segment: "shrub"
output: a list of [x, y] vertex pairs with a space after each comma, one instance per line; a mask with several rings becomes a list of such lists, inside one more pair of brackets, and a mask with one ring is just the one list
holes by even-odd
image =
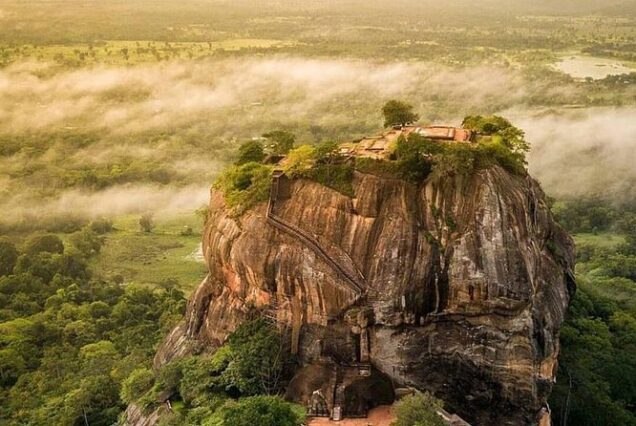
[[304, 412], [294, 408], [292, 404], [288, 403], [277, 397], [265, 396], [256, 396], [242, 399], [237, 402], [231, 402], [221, 409], [221, 415], [224, 426], [299, 426], [304, 421], [305, 417]]
[[105, 218], [100, 218], [95, 220], [90, 223], [90, 229], [94, 232], [98, 234], [104, 234], [113, 231], [113, 225], [112, 221]]
[[85, 257], [89, 257], [99, 253], [104, 242], [103, 237], [101, 237], [89, 228], [85, 228], [72, 234], [69, 238], [69, 240], [74, 247]]
[[257, 141], [251, 141], [244, 143], [239, 147], [238, 154], [238, 158], [235, 164], [240, 165], [245, 164], [251, 162], [261, 162], [265, 157], [264, 149], [261, 143]]
[[271, 181], [271, 168], [262, 164], [251, 162], [238, 166], [234, 166], [229, 168], [223, 173], [219, 177], [212, 187], [223, 193], [226, 202], [236, 215], [257, 203], [268, 199], [269, 192]]
[[443, 426], [446, 424], [435, 410], [442, 407], [443, 403], [427, 392], [407, 396], [396, 403], [394, 410], [397, 419], [392, 424], [392, 426]]
[[128, 404], [136, 401], [144, 395], [153, 386], [155, 378], [153, 373], [151, 370], [144, 368], [134, 370], [123, 382], [120, 394], [122, 400]]
[[322, 185], [329, 187], [348, 196], [354, 196], [354, 192], [352, 184], [354, 172], [354, 167], [350, 164], [339, 164], [335, 165], [319, 164], [307, 171], [303, 176], [319, 183]]
[[432, 169], [431, 155], [442, 151], [441, 145], [424, 138], [416, 134], [411, 134], [408, 139], [401, 137], [397, 141], [395, 153], [399, 172], [399, 176], [407, 180], [418, 182], [427, 178]]
[[150, 233], [154, 229], [155, 225], [154, 223], [152, 214], [145, 214], [140, 217], [139, 222], [140, 227], [143, 232]]
[[244, 322], [229, 336], [227, 345], [229, 349], [229, 364], [223, 374], [226, 385], [237, 388], [242, 395], [269, 394], [274, 394], [279, 391], [281, 377], [286, 353], [281, 336], [277, 329], [263, 318]]
[[368, 158], [361, 157], [355, 159], [355, 169], [363, 173], [371, 174], [382, 177], [392, 177], [399, 176], [400, 172], [398, 164], [394, 161], [390, 161]]
[[524, 138], [524, 132], [520, 129], [514, 126], [506, 119], [500, 116], [493, 115], [491, 116], [469, 116], [464, 119], [463, 126], [468, 129], [490, 136], [490, 138], [480, 142], [480, 148], [482, 148], [482, 153], [493, 158], [499, 164], [503, 167], [514, 173], [525, 173], [526, 164], [525, 155], [531, 148]]
[[32, 255], [43, 252], [52, 253], [64, 253], [64, 245], [60, 238], [52, 234], [37, 234], [31, 237], [26, 241], [23, 252], [28, 255]]
[[284, 164], [284, 171], [291, 176], [301, 176], [310, 169], [311, 169], [315, 161], [315, 152], [313, 147], [309, 145], [302, 145], [289, 152]]
[[472, 146], [464, 144], [447, 144], [441, 154], [434, 155], [432, 171], [436, 176], [441, 176], [460, 175], [467, 176], [473, 173], [478, 164], [478, 160], [479, 152], [475, 150]]
[[295, 141], [295, 136], [293, 133], [282, 130], [276, 130], [269, 132], [262, 136], [270, 140], [271, 144], [272, 152], [278, 155], [285, 155], [293, 148]]

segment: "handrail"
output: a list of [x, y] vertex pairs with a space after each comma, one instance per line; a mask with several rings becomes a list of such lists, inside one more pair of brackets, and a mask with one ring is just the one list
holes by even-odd
[[327, 263], [347, 281], [351, 289], [357, 294], [361, 294], [363, 290], [362, 286], [356, 282], [356, 280], [327, 253], [309, 236], [303, 231], [281, 219], [275, 215], [269, 214], [267, 218], [268, 222], [277, 228], [294, 236], [301, 240]]
[[302, 241], [320, 257], [348, 283], [347, 287], [359, 296], [364, 292], [364, 286], [333, 258], [329, 255], [311, 235], [273, 213], [274, 203], [279, 193], [279, 178], [280, 174], [276, 174], [272, 182], [272, 186], [266, 216], [268, 223], [280, 230], [296, 237]]

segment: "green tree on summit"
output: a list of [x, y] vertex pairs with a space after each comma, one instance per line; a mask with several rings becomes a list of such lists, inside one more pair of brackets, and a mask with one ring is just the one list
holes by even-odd
[[268, 139], [272, 145], [272, 153], [280, 155], [285, 155], [294, 147], [295, 139], [295, 135], [290, 132], [282, 130], [275, 130], [270, 132], [263, 134], [263, 137]]
[[263, 147], [261, 143], [257, 141], [249, 141], [242, 144], [239, 148], [238, 152], [239, 156], [235, 164], [240, 165], [245, 164], [251, 162], [255, 162], [260, 163], [265, 157], [265, 153]]
[[406, 125], [416, 121], [420, 118], [413, 110], [413, 106], [407, 103], [397, 100], [390, 100], [383, 106], [382, 111], [384, 118], [384, 127], [389, 127], [399, 125]]

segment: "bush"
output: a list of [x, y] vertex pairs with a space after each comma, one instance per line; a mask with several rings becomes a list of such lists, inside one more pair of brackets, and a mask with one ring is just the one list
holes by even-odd
[[158, 373], [154, 389], [178, 394], [187, 409], [204, 407], [213, 411], [220, 406], [230, 397], [251, 396], [259, 394], [277, 394], [281, 389], [283, 367], [289, 349], [284, 347], [281, 336], [277, 329], [263, 319], [255, 319], [243, 323], [229, 336], [227, 342], [212, 355], [191, 356], [164, 366]]
[[524, 173], [527, 163], [525, 159], [525, 154], [529, 151], [530, 147], [524, 138], [524, 132], [520, 129], [514, 126], [506, 119], [500, 116], [492, 115], [494, 116], [469, 116], [464, 119], [463, 126], [468, 129], [490, 136], [490, 143], [479, 143], [483, 153], [490, 156], [503, 167], [514, 173]]
[[104, 218], [100, 218], [95, 220], [90, 223], [90, 229], [94, 232], [98, 234], [104, 234], [113, 231], [113, 223], [109, 220]]
[[354, 172], [354, 167], [350, 164], [341, 164], [333, 165], [319, 164], [306, 172], [303, 176], [335, 190], [347, 196], [354, 196], [354, 192], [352, 184]]
[[398, 165], [395, 161], [388, 161], [384, 160], [360, 157], [355, 159], [355, 169], [361, 172], [378, 176], [391, 178], [400, 175], [400, 169]]
[[251, 162], [238, 166], [234, 166], [229, 168], [223, 173], [219, 177], [212, 187], [222, 192], [226, 202], [235, 214], [239, 214], [257, 203], [268, 199], [271, 182], [271, 168], [262, 164]]
[[261, 162], [265, 157], [264, 149], [261, 143], [257, 141], [251, 141], [244, 143], [239, 147], [238, 154], [238, 158], [235, 164], [240, 165], [245, 164], [251, 162]]
[[237, 388], [242, 395], [275, 394], [280, 390], [280, 382], [287, 350], [283, 345], [282, 337], [276, 328], [262, 318], [242, 323], [229, 337], [227, 344], [229, 351], [228, 357], [229, 361], [227, 368], [223, 373], [223, 379], [227, 386]]
[[295, 135], [289, 132], [282, 130], [276, 130], [269, 132], [262, 136], [270, 140], [271, 144], [272, 152], [278, 155], [285, 155], [293, 148], [295, 141]]
[[102, 237], [97, 234], [90, 228], [86, 228], [74, 233], [69, 238], [69, 240], [74, 247], [80, 252], [82, 256], [90, 257], [99, 253], [104, 242]]
[[237, 402], [228, 403], [222, 410], [221, 418], [224, 426], [299, 426], [304, 422], [305, 418], [304, 412], [295, 408], [292, 404], [288, 403], [277, 397], [263, 396], [256, 396], [242, 399]]
[[53, 253], [58, 253], [60, 254], [64, 252], [64, 246], [62, 240], [54, 234], [37, 234], [30, 237], [26, 242], [24, 246], [23, 252], [28, 255], [34, 255], [42, 252]]
[[422, 181], [428, 177], [432, 169], [432, 163], [431, 156], [442, 151], [442, 146], [425, 138], [416, 134], [411, 134], [408, 139], [401, 137], [398, 139], [395, 152], [400, 177], [407, 180], [417, 182]]
[[435, 410], [442, 408], [443, 402], [433, 397], [429, 392], [406, 396], [396, 403], [394, 410], [397, 419], [392, 424], [392, 426], [445, 426], [445, 423]]
[[128, 404], [135, 402], [145, 394], [153, 386], [155, 378], [153, 372], [150, 370], [145, 368], [141, 368], [135, 370], [123, 381], [120, 396], [123, 401]]
[[302, 145], [288, 152], [284, 167], [284, 172], [291, 176], [302, 176], [306, 172], [312, 168], [315, 162], [315, 152], [313, 147], [309, 145]]
[[150, 233], [154, 229], [155, 225], [154, 223], [152, 214], [145, 214], [140, 217], [139, 222], [140, 227], [143, 232]]

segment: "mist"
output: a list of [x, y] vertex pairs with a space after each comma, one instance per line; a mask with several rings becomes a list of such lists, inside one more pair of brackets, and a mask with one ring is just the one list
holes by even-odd
[[597, 197], [610, 200], [623, 201], [635, 200], [636, 194], [636, 108], [632, 107], [622, 108], [595, 108], [532, 116], [520, 116], [514, 122], [526, 131], [527, 140], [532, 144], [532, 150], [529, 156], [529, 172], [537, 177], [550, 195], [560, 198]]
[[[503, 113], [525, 130], [533, 148], [529, 158], [530, 170], [551, 196], [579, 196], [621, 193], [633, 197], [636, 127], [633, 108], [540, 112], [531, 107], [535, 93], [566, 99], [575, 92], [571, 86], [545, 87], [524, 77], [518, 69], [490, 66], [456, 68], [425, 63], [314, 59], [294, 57], [168, 62], [130, 67], [102, 67], [62, 70], [45, 63], [23, 62], [0, 69], [0, 136], [20, 141], [41, 133], [61, 135], [53, 142], [0, 158], [0, 182], [6, 190], [0, 192], [0, 206], [7, 212], [5, 219], [39, 212], [58, 213], [70, 212], [91, 217], [151, 211], [180, 211], [196, 208], [207, 201], [210, 183], [231, 158], [238, 144], [273, 128], [284, 127], [296, 133], [300, 143], [312, 143], [328, 137], [342, 141], [381, 131], [380, 107], [386, 100], [398, 97], [414, 104], [423, 124], [436, 123], [459, 125], [464, 115]], [[105, 189], [69, 189], [58, 183], [88, 166], [109, 169], [132, 161], [172, 173], [171, 181], [161, 185], [153, 183], [117, 184]]]
[[[504, 91], [507, 95], [505, 103], [510, 106], [523, 100], [524, 92], [520, 75], [507, 69], [491, 67], [455, 69], [423, 64], [395, 63], [370, 64], [365, 62], [341, 60], [311, 60], [296, 58], [236, 59], [221, 61], [157, 64], [133, 67], [92, 68], [51, 74], [46, 65], [23, 63], [0, 70], [0, 131], [17, 132], [70, 127], [92, 128], [121, 134], [173, 127], [201, 120], [216, 121], [240, 118], [238, 124], [253, 121], [252, 111], [259, 112], [266, 107], [268, 115], [290, 120], [310, 117], [319, 122], [325, 119], [314, 114], [331, 110], [334, 103], [348, 102], [375, 109], [385, 99], [392, 97], [406, 97], [415, 102], [421, 100], [426, 109], [426, 103], [440, 99], [449, 104], [461, 104], [466, 111], [490, 103]], [[240, 109], [233, 118], [227, 116], [233, 109]]]

